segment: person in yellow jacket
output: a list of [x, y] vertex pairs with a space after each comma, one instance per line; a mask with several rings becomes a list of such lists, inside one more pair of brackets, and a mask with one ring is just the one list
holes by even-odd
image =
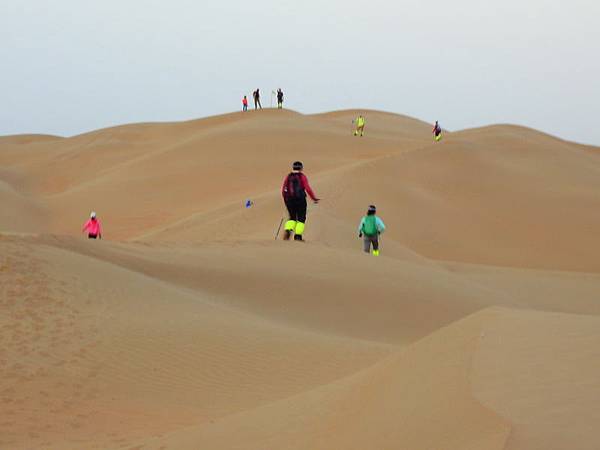
[[354, 123], [355, 121], [356, 128], [354, 132], [354, 136], [358, 136], [360, 134], [361, 138], [364, 134], [364, 130], [365, 122], [364, 116], [360, 115], [355, 119]]

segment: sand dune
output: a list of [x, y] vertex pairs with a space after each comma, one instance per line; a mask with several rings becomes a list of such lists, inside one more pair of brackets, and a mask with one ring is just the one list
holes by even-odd
[[198, 441], [210, 447], [237, 448], [240, 436], [250, 449], [272, 446], [294, 449], [309, 448], [398, 448], [497, 449], [526, 448], [530, 449], [597, 448], [599, 440], [591, 424], [600, 417], [596, 404], [598, 391], [600, 328], [599, 318], [497, 309], [487, 309], [439, 331], [398, 353], [354, 375], [291, 398], [223, 419], [209, 426], [203, 424], [164, 437], [147, 448], [158, 448], [166, 444], [175, 448], [193, 448]]
[[364, 367], [390, 351], [388, 346], [380, 343], [313, 333], [294, 329], [220, 304], [214, 296], [188, 290], [92, 257], [15, 237], [4, 237], [1, 244], [6, 260], [2, 268], [3, 306], [2, 326], [4, 339], [3, 380], [5, 422], [2, 426], [2, 448], [18, 445], [18, 437], [29, 437], [30, 446], [43, 446], [43, 441], [59, 439], [66, 430], [70, 439], [53, 445], [76, 448], [83, 442], [94, 442], [101, 448], [116, 444], [131, 427], [133, 434], [144, 435], [135, 428], [158, 427], [153, 433], [202, 418], [207, 420], [288, 396]]
[[45, 228], [41, 225], [47, 217], [44, 209], [40, 202], [15, 189], [12, 184], [3, 180], [1, 172], [0, 174], [0, 201], [2, 204], [2, 209], [0, 209], [0, 226], [4, 231], [21, 232], [42, 232]]
[[63, 139], [59, 136], [40, 134], [25, 134], [23, 135], [18, 135], [0, 136], [0, 145], [8, 147], [9, 146], [16, 146], [24, 144], [49, 143], [47, 142]]
[[[600, 419], [600, 265], [597, 255], [600, 244], [600, 149], [567, 142], [522, 126], [500, 125], [447, 133], [441, 143], [432, 144], [430, 125], [409, 117], [374, 111], [340, 111], [309, 116], [290, 111], [262, 110], [177, 123], [131, 124], [65, 138], [37, 135], [0, 137], [0, 354], [0, 449], [62, 448], [235, 449], [596, 449], [600, 444], [594, 426]], [[284, 212], [278, 190], [292, 160], [301, 159], [321, 203], [310, 206], [305, 245], [273, 239]], [[358, 221], [369, 203], [376, 203], [387, 226], [379, 259], [362, 254], [355, 231]], [[90, 242], [79, 236], [80, 226], [91, 209], [97, 210], [105, 228], [105, 240]], [[365, 138], [351, 136], [351, 120], [360, 112], [368, 118]]]

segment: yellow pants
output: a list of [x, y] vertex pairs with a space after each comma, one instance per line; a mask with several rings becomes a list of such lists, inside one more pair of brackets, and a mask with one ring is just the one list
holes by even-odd
[[305, 223], [292, 220], [288, 220], [285, 224], [284, 229], [286, 231], [293, 232], [295, 235], [302, 236], [305, 228]]

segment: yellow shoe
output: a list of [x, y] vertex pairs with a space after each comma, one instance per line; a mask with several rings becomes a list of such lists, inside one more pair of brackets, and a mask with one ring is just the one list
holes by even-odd
[[379, 256], [379, 250], [373, 250], [372, 254], [374, 255], [372, 256]]

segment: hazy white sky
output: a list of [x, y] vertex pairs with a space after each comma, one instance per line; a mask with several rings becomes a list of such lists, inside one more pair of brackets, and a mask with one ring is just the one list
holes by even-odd
[[240, 109], [241, 97], [259, 87], [263, 92], [263, 105], [269, 103], [270, 90], [282, 87], [286, 94], [286, 107], [307, 113], [358, 107], [394, 111], [430, 121], [438, 119], [445, 128], [458, 129], [492, 123], [516, 123], [534, 127], [568, 139], [600, 145], [600, 47], [600, 1], [596, 0], [251, 0], [54, 0], [0, 0], [0, 86], [1, 92], [0, 135], [31, 132], [70, 135], [110, 125], [133, 122], [189, 119]]

